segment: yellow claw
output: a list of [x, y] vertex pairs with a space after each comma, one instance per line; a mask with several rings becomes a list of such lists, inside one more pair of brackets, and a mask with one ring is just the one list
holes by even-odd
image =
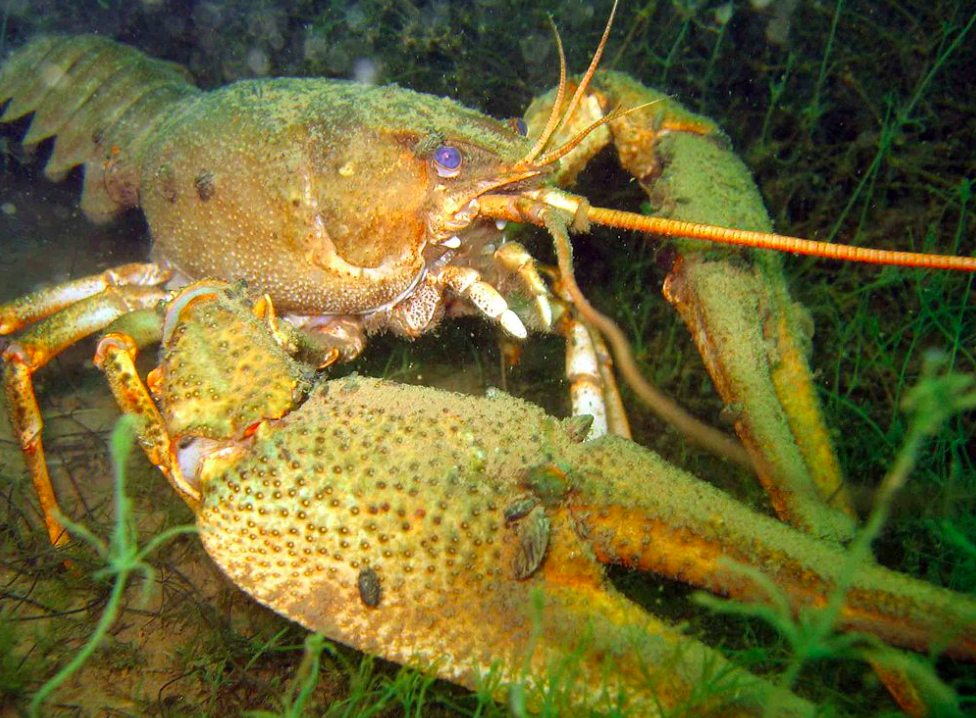
[[[609, 695], [638, 715], [654, 715], [693, 703], [703, 682], [729, 680], [735, 685], [688, 709], [698, 715], [761, 716], [775, 688], [731, 665], [715, 651], [677, 632], [618, 594], [607, 581], [601, 563], [621, 563], [683, 580], [743, 600], [768, 600], [764, 586], [734, 565], [747, 565], [777, 585], [793, 612], [824, 605], [833, 591], [846, 587], [838, 626], [875, 633], [887, 641], [924, 651], [944, 645], [951, 655], [976, 659], [976, 601], [871, 565], [857, 567], [849, 587], [841, 580], [848, 560], [844, 550], [756, 513], [628, 440], [611, 436], [587, 442], [580, 418], [558, 421], [531, 404], [499, 393], [484, 399], [357, 377], [320, 382], [305, 396], [292, 395], [286, 408], [279, 403], [296, 379], [291, 358], [253, 311], [226, 290], [201, 294], [191, 287], [166, 343], [156, 385], [160, 412], [185, 481], [200, 493], [192, 502], [204, 546], [220, 567], [252, 597], [307, 627], [368, 652], [423, 669], [475, 689], [493, 671], [501, 700], [510, 685], [527, 684], [534, 695], [571, 663], [574, 680], [566, 689], [567, 713], [587, 707], [610, 710]], [[250, 375], [252, 385], [268, 389], [240, 404], [233, 384], [244, 364], [261, 370]], [[210, 417], [183, 388], [190, 377], [205, 377], [198, 390], [215, 397]], [[812, 706], [789, 694], [780, 696], [779, 715], [811, 715]]]

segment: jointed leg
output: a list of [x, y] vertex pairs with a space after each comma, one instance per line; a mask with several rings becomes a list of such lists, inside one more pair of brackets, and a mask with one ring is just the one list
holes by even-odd
[[593, 416], [593, 423], [586, 439], [594, 439], [606, 435], [610, 430], [607, 407], [605, 400], [605, 389], [594, 347], [586, 326], [574, 318], [568, 317], [563, 320], [562, 331], [566, 340], [566, 376], [570, 384], [572, 411], [573, 416], [588, 415]]
[[611, 433], [628, 439], [632, 438], [629, 422], [625, 410], [614, 370], [612, 357], [603, 337], [592, 325], [586, 324], [587, 330], [593, 344], [600, 376], [603, 382], [604, 390], [604, 396], [607, 408], [608, 423]]
[[570, 385], [573, 416], [588, 414], [595, 418], [587, 439], [595, 439], [608, 433], [631, 439], [630, 427], [613, 370], [612, 360], [601, 335], [582, 318], [567, 316], [559, 323], [559, 331], [564, 335], [566, 342], [566, 375]]
[[551, 294], [537, 267], [536, 261], [524, 246], [517, 242], [505, 242], [494, 252], [493, 259], [497, 267], [504, 273], [514, 277], [520, 286], [520, 290], [531, 297], [535, 306], [538, 321], [543, 331], [549, 331], [553, 323], [553, 314], [551, 302]]
[[37, 404], [31, 380], [32, 369], [24, 362], [8, 357], [9, 349], [2, 356], [7, 365], [4, 375], [4, 389], [11, 421], [35, 489], [51, 543], [56, 546], [65, 544], [68, 540], [63, 527], [54, 515], [58, 505], [49, 476], [41, 438], [43, 424]]
[[170, 278], [171, 271], [154, 264], [141, 264], [135, 263], [112, 268], [101, 273], [40, 290], [0, 305], [0, 335], [10, 334], [83, 300], [97, 295], [113, 287], [136, 286], [159, 286]]
[[41, 507], [52, 544], [62, 545], [68, 540], [63, 527], [55, 516], [58, 506], [46, 464], [42, 440], [43, 422], [32, 383], [33, 374], [66, 348], [89, 335], [101, 330], [123, 315], [141, 308], [150, 308], [165, 297], [165, 292], [155, 287], [110, 285], [99, 293], [57, 311], [71, 297], [77, 296], [82, 286], [96, 286], [98, 277], [72, 282], [65, 296], [55, 288], [35, 294], [38, 304], [34, 306], [24, 300], [16, 300], [0, 308], [4, 331], [12, 331], [38, 316], [51, 315], [26, 331], [3, 351], [2, 360], [5, 367], [3, 381], [13, 429], [25, 458]]
[[[535, 310], [533, 320], [544, 332], [557, 331], [566, 341], [566, 377], [570, 384], [572, 411], [574, 416], [589, 415], [594, 419], [586, 438], [593, 439], [608, 433], [630, 438], [631, 433], [613, 371], [612, 360], [601, 335], [572, 309], [572, 302], [555, 268], [541, 267], [524, 246], [517, 242], [505, 242], [495, 252], [493, 258], [500, 272], [514, 278], [518, 285], [518, 292], [531, 298]], [[543, 277], [544, 273], [552, 279], [553, 289], [560, 297], [556, 300]]]
[[[158, 409], [146, 386], [139, 377], [135, 365], [138, 348], [136, 341], [128, 334], [117, 332], [107, 333], [100, 341], [95, 356], [95, 365], [103, 370], [120, 409], [125, 413], [140, 417], [144, 421], [138, 430], [139, 442], [151, 463], [160, 469], [174, 488], [189, 505], [194, 506], [200, 502], [200, 492], [184, 478], [177, 462], [173, 461], [170, 438]], [[161, 339], [162, 328], [160, 322], [158, 335]]]

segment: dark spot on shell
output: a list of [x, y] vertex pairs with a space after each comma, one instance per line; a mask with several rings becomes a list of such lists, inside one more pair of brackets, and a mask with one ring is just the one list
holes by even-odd
[[366, 606], [373, 608], [378, 607], [381, 596], [381, 586], [379, 577], [375, 570], [371, 568], [363, 568], [358, 575], [358, 587], [361, 599]]
[[194, 184], [199, 198], [203, 201], [208, 201], [214, 196], [215, 192], [214, 174], [209, 171], [203, 171], [194, 179]]
[[537, 507], [523, 524], [519, 538], [519, 544], [514, 558], [513, 567], [514, 576], [516, 580], [523, 580], [531, 576], [540, 566], [544, 558], [548, 546], [550, 531], [550, 523], [548, 518], [541, 507]]

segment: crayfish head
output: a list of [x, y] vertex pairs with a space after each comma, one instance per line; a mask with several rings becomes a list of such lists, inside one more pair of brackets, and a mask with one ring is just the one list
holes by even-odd
[[[429, 244], [451, 246], [464, 241], [464, 232], [480, 218], [486, 218], [480, 207], [480, 199], [487, 195], [517, 195], [540, 186], [550, 171], [548, 167], [528, 167], [521, 164], [520, 160], [527, 148], [527, 142], [517, 129], [507, 130], [503, 123], [496, 123], [499, 132], [511, 132], [508, 142], [489, 147], [456, 135], [433, 135], [423, 140], [417, 148], [425, 159], [428, 173], [427, 236]], [[525, 126], [512, 124], [513, 129]]]
[[312, 253], [322, 257], [330, 250], [352, 266], [370, 268], [412, 266], [421, 256], [428, 264], [465, 242], [477, 243], [491, 222], [476, 223], [479, 197], [485, 194], [540, 185], [548, 167], [526, 167], [522, 161], [531, 145], [522, 122], [503, 122], [453, 101], [400, 88], [343, 88], [353, 99], [339, 133], [324, 121], [308, 143], [310, 196], [310, 222], [321, 220], [323, 240], [312, 248], [329, 250]]

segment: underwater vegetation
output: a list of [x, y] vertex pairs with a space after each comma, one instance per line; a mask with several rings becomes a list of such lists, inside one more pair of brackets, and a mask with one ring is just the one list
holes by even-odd
[[[859, 244], [972, 254], [973, 100], [962, 73], [973, 60], [972, 19], [957, 3], [801, 3], [793, 7], [789, 32], [783, 33], [784, 4], [759, 9], [744, 3], [626, 3], [604, 62], [671, 93], [720, 122], [751, 167], [780, 230], [802, 236], [835, 236]], [[563, 31], [572, 68], [584, 68], [608, 10], [606, 3], [188, 3], [177, 11], [166, 3], [123, 4], [7, 4], [4, 40], [10, 47], [39, 31], [92, 29], [124, 39], [156, 55], [187, 64], [204, 84], [215, 85], [244, 76], [317, 73], [373, 79], [454, 97], [499, 117], [519, 116], [532, 97], [553, 84], [554, 47], [543, 17], [549, 11]], [[484, 715], [499, 711], [492, 703], [311, 639], [302, 653], [303, 632], [252, 606], [210, 568], [191, 536], [145, 558], [158, 569], [148, 605], [139, 603], [138, 589], [124, 595], [125, 611], [74, 683], [54, 703], [96, 714], [107, 701], [118, 701], [116, 711], [142, 715], [232, 715], [258, 708], [287, 715]], [[941, 351], [943, 368], [971, 374], [976, 368], [970, 278], [907, 270], [881, 270], [790, 260], [793, 295], [810, 309], [816, 330], [811, 352], [828, 421], [864, 516], [874, 504], [875, 490], [913, 434], [901, 407], [929, 349]], [[5, 707], [16, 711], [90, 637], [113, 595], [100, 558], [82, 543], [73, 548], [78, 574], [66, 574], [39, 530], [13, 453], [5, 450], [0, 682]], [[976, 589], [972, 412], [953, 414], [925, 444], [910, 451], [918, 462], [906, 485], [893, 499], [873, 549], [883, 563], [966, 593]], [[623, 324], [635, 340], [643, 369], [696, 413], [720, 424], [722, 409], [680, 324], [656, 294], [667, 258], [637, 239], [606, 232], [578, 243], [581, 284], [596, 304]], [[617, 584], [749, 665], [774, 677], [791, 671], [798, 691], [840, 713], [874, 714], [894, 710], [862, 662], [829, 659], [797, 662], [798, 646], [755, 618], [718, 619], [687, 608], [682, 588], [622, 572]], [[409, 345], [388, 340], [375, 345], [353, 369], [408, 380], [448, 373], [461, 355], [474, 385], [501, 383], [498, 352], [485, 328], [466, 324]], [[636, 436], [655, 450], [753, 500], [748, 483], [720, 463], [687, 447], [672, 432], [630, 402]], [[70, 512], [100, 537], [112, 533], [110, 474], [90, 447], [81, 459], [66, 453], [65, 470], [78, 475], [81, 504]], [[523, 363], [507, 376], [509, 390], [563, 410], [560, 348], [551, 342], [525, 348]], [[190, 518], [158, 478], [133, 458], [132, 489], [142, 541]], [[581, 191], [601, 205], [638, 207], [644, 199], [608, 161], [597, 163]], [[12, 186], [40, 195], [49, 191], [11, 144], [5, 165], [4, 200]], [[972, 707], [972, 668], [940, 665], [964, 712]], [[61, 380], [51, 371], [45, 390], [56, 401], [98, 384], [83, 373]], [[35, 233], [22, 205], [4, 218], [2, 247]], [[94, 675], [119, 682], [131, 702], [91, 688]], [[523, 238], [543, 258], [548, 244], [526, 231]], [[51, 193], [66, 208], [78, 193]]]

